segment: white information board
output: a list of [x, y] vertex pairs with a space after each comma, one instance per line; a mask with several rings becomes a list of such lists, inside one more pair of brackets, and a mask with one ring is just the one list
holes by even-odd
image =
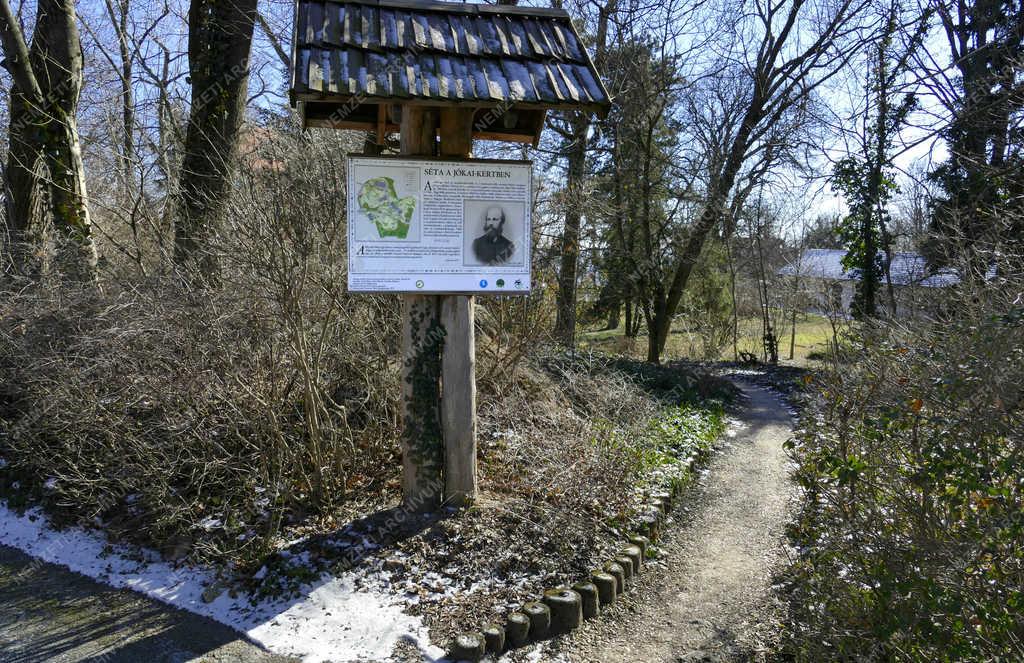
[[378, 157], [350, 156], [347, 163], [348, 207], [349, 290], [355, 292], [385, 292], [526, 294], [530, 289], [532, 162], [479, 160], [450, 161], [404, 157]]

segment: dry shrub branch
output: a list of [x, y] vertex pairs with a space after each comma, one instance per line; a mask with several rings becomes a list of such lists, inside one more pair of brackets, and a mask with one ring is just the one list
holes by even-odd
[[[257, 136], [237, 175], [223, 224], [208, 241], [209, 263], [220, 266], [215, 284], [202, 287], [179, 274], [104, 280], [101, 290], [52, 281], [0, 294], [0, 494], [13, 506], [41, 504], [62, 522], [101, 526], [114, 537], [157, 547], [171, 556], [220, 561], [254, 569], [290, 537], [330, 531], [398, 500], [399, 305], [395, 297], [350, 296], [346, 291], [346, 239], [344, 155], [356, 146], [334, 133], [313, 137], [282, 131]], [[528, 297], [481, 300], [478, 315], [478, 372], [482, 483], [486, 502], [501, 504], [503, 535], [543, 536], [541, 560], [520, 569], [564, 569], [564, 559], [585, 556], [602, 529], [625, 518], [646, 470], [652, 467], [646, 423], [664, 407], [696, 399], [671, 369], [645, 369], [586, 356], [576, 358], [546, 351], [553, 308], [549, 294], [541, 290]]]
[[857, 338], [856, 363], [838, 364], [816, 376], [811, 386], [816, 394], [794, 445], [798, 480], [804, 489], [801, 513], [790, 534], [800, 553], [789, 570], [792, 612], [789, 651], [799, 660], [979, 661], [1024, 659], [1024, 450], [1024, 285], [1019, 271], [1004, 270], [988, 282], [964, 285], [947, 301], [944, 316], [906, 328], [893, 325], [862, 329]]

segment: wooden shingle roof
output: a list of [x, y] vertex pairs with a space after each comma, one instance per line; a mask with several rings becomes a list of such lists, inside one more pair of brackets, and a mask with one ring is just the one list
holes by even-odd
[[[370, 120], [371, 108], [356, 108], [383, 104], [426, 103], [431, 105], [530, 110], [573, 109], [606, 112], [610, 98], [567, 13], [554, 9], [447, 2], [422, 2], [410, 0], [298, 0], [296, 13], [292, 87], [292, 100], [305, 103], [307, 124], [318, 125], [317, 119], [329, 118], [337, 127], [339, 114], [349, 113], [339, 124]], [[513, 127], [503, 126], [496, 129], [531, 133], [533, 126]]]

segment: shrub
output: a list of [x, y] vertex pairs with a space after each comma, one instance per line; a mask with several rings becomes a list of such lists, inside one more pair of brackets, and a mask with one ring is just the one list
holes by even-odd
[[804, 492], [799, 517], [789, 532], [799, 554], [787, 571], [792, 610], [787, 653], [806, 661], [845, 660], [967, 661], [1024, 659], [1024, 459], [1022, 444], [1024, 392], [1024, 316], [1019, 283], [1005, 282], [962, 294], [950, 309], [958, 315], [905, 330], [892, 326], [861, 329], [857, 361], [817, 373], [810, 386], [815, 396], [804, 415], [803, 426], [791, 445], [798, 466], [795, 475]]

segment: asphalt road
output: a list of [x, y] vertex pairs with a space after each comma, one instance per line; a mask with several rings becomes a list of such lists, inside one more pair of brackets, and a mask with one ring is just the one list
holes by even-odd
[[0, 659], [3, 663], [70, 662], [108, 663], [180, 663], [188, 661], [280, 663], [293, 660], [269, 654], [240, 636], [237, 632], [211, 620], [176, 609], [136, 593], [112, 588], [58, 566], [39, 562], [14, 549], [0, 545]]

